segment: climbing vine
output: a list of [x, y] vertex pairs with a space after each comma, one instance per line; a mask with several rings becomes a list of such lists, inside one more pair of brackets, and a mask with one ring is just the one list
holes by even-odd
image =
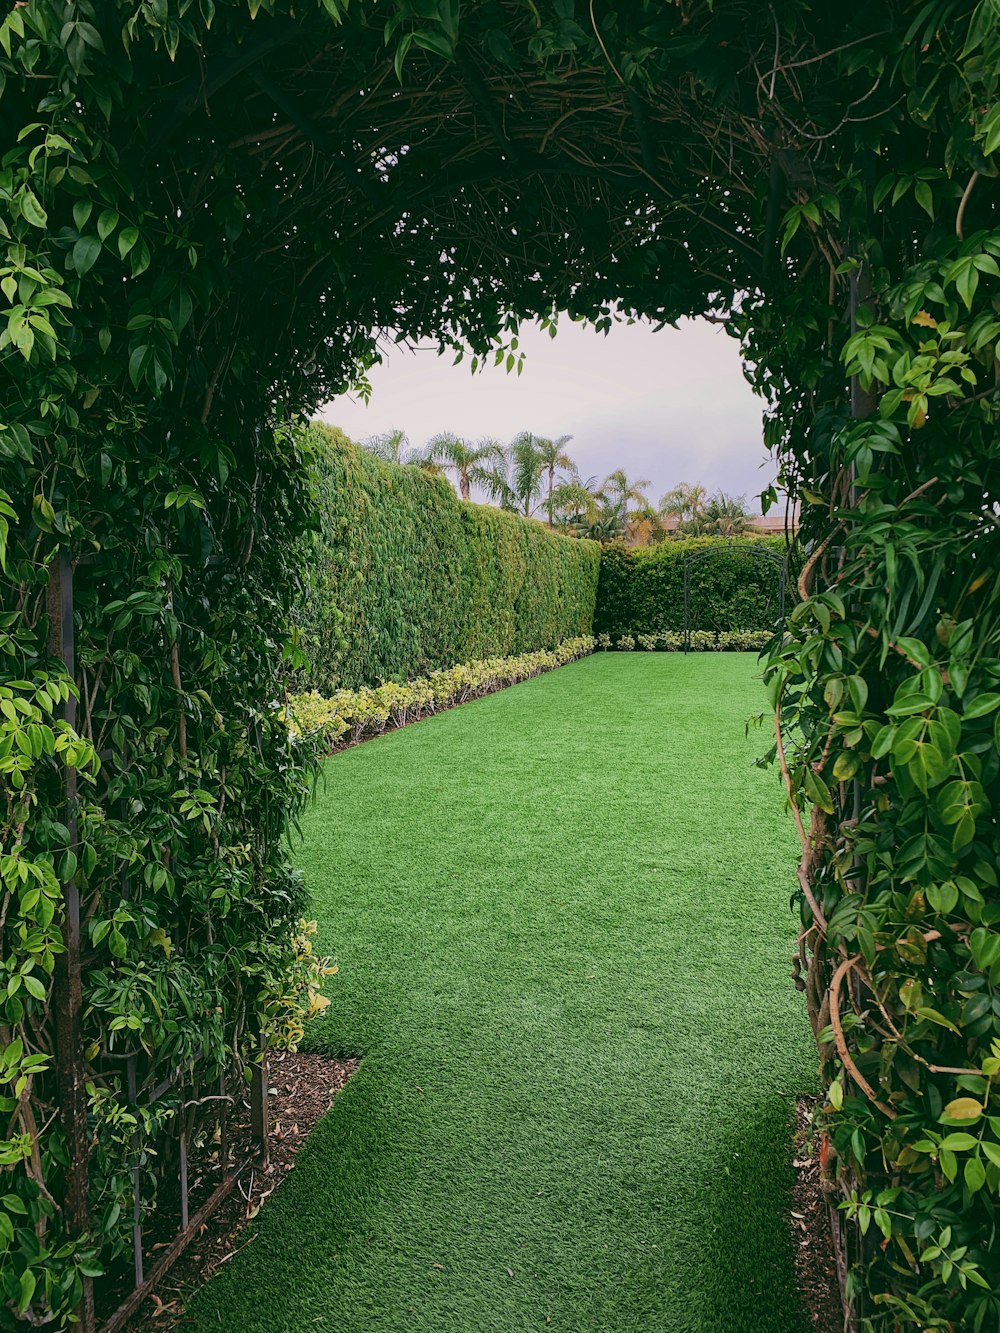
[[837, 57], [865, 70], [890, 103], [876, 136], [867, 125], [845, 126], [837, 188], [802, 193], [785, 215], [784, 255], [820, 248], [832, 298], [825, 311], [814, 287], [810, 311], [791, 293], [785, 306], [802, 348], [768, 328], [782, 301], [749, 332], [751, 346], [780, 348], [771, 427], [786, 453], [788, 479], [801, 499], [805, 558], [797, 604], [769, 659], [778, 746], [801, 837], [799, 975], [820, 1049], [827, 1098], [819, 1116], [826, 1184], [846, 1221], [847, 1285], [853, 1316], [867, 1328], [992, 1329], [1000, 1317], [1000, 1256], [994, 1231], [1000, 1183], [998, 849], [1000, 678], [995, 609], [1000, 242], [997, 212], [997, 12], [989, 4], [916, 6], [906, 28]]
[[[1000, 1253], [992, 1224], [1000, 1185], [998, 852], [997, 448], [1000, 238], [997, 214], [1000, 36], [994, 0], [863, 0], [850, 12], [780, 0], [763, 11], [746, 0], [503, 0], [281, 3], [262, 0], [28, 0], [0, 22], [0, 104], [11, 132], [0, 169], [0, 773], [2, 784], [0, 1019], [0, 1326], [63, 1325], [125, 1246], [135, 1189], [127, 1163], [142, 1149], [144, 1209], [157, 1205], [156, 1155], [181, 1101], [128, 1094], [121, 1060], [200, 1084], [249, 1068], [259, 1035], [292, 1038], [317, 973], [302, 945], [303, 894], [283, 847], [308, 779], [281, 719], [283, 670], [302, 659], [288, 626], [313, 499], [309, 460], [290, 422], [365, 373], [383, 336], [432, 337], [457, 356], [516, 358], [518, 321], [586, 317], [602, 329], [629, 313], [661, 321], [707, 312], [742, 340], [788, 491], [802, 506], [800, 601], [768, 659], [777, 726], [775, 750], [801, 831], [799, 972], [820, 1047], [827, 1096], [820, 1117], [828, 1186], [844, 1220], [853, 1316], [868, 1327], [985, 1328], [997, 1325]], [[67, 1104], [59, 1085], [71, 1036], [86, 1062], [86, 1080]], [[82, 1113], [91, 1163], [83, 1204], [69, 1122]], [[79, 898], [80, 950], [66, 950]]]

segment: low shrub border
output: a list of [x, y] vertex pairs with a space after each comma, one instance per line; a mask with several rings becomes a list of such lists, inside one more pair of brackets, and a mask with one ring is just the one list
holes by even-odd
[[321, 753], [328, 754], [517, 683], [592, 653], [596, 643], [592, 636], [586, 635], [565, 639], [554, 648], [508, 657], [488, 658], [434, 671], [404, 684], [389, 682], [356, 690], [342, 689], [327, 698], [315, 691], [291, 696], [284, 714], [293, 736], [312, 742]]
[[[690, 651], [761, 651], [773, 637], [771, 631], [761, 630], [715, 632], [702, 630], [693, 630], [690, 637]], [[594, 647], [603, 651], [630, 651], [634, 650], [679, 652], [684, 650], [684, 633], [669, 631], [657, 633], [643, 633], [635, 632], [612, 636], [606, 633], [597, 634]]]

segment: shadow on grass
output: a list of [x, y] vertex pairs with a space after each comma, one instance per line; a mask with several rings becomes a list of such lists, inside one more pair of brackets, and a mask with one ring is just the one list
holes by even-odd
[[706, 1301], [706, 1328], [713, 1327], [720, 1333], [804, 1333], [812, 1324], [801, 1294], [795, 1285], [789, 1212], [794, 1174], [792, 1163], [795, 1101], [766, 1093], [745, 1128], [745, 1135], [735, 1142], [731, 1138], [721, 1144], [716, 1176], [706, 1184], [711, 1199], [704, 1239], [704, 1269], [702, 1284]]

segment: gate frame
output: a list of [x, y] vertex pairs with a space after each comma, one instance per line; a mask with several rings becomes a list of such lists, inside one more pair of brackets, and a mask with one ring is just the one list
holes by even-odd
[[755, 539], [724, 539], [724, 544], [715, 545], [688, 553], [684, 559], [683, 574], [684, 608], [684, 640], [683, 653], [691, 652], [691, 597], [690, 576], [691, 566], [705, 559], [739, 548], [757, 559], [765, 559], [778, 567], [778, 620], [783, 622], [785, 615], [788, 554], [782, 556]]

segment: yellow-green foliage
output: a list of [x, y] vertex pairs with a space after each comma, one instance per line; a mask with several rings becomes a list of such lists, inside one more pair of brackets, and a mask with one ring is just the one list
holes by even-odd
[[311, 551], [308, 589], [300, 620], [311, 665], [307, 683], [328, 694], [339, 687], [356, 689], [388, 679], [405, 680], [452, 664], [551, 648], [566, 638], [591, 632], [601, 551], [597, 544], [553, 533], [542, 524], [487, 506], [460, 502], [447, 480], [418, 468], [387, 463], [351, 444], [341, 432], [314, 423], [307, 429], [319, 457], [316, 481], [322, 524]]
[[[773, 637], [770, 631], [762, 630], [712, 632], [692, 629], [688, 646], [690, 651], [761, 651]], [[680, 652], [685, 650], [685, 638], [682, 632], [667, 631], [658, 633], [632, 632], [613, 636], [603, 631], [595, 637], [595, 648], [604, 651], [615, 649], [621, 651], [635, 650]]]
[[340, 689], [327, 698], [315, 690], [291, 697], [286, 715], [292, 735], [309, 738], [327, 751], [380, 734], [389, 726], [400, 726], [446, 708], [489, 693], [567, 663], [592, 652], [596, 641], [588, 634], [565, 640], [550, 650], [541, 650], [510, 657], [497, 657], [464, 663], [419, 677], [406, 684], [388, 682], [374, 688]]

